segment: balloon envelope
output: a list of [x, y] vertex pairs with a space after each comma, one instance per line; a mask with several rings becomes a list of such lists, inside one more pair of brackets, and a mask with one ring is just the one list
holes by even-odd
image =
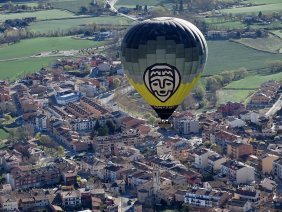
[[169, 17], [161, 17], [147, 20], [139, 23], [129, 29], [122, 42], [121, 49], [121, 58], [125, 72], [130, 82], [138, 92], [155, 110], [161, 119], [168, 119], [177, 107], [191, 91], [197, 81], [198, 81], [203, 70], [207, 59], [207, 46], [205, 38], [198, 28], [191, 23], [181, 19]]

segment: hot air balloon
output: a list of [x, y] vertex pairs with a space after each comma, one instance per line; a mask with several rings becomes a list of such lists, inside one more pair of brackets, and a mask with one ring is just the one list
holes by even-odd
[[161, 123], [168, 123], [168, 119], [179, 105], [191, 91], [199, 79], [205, 65], [207, 58], [207, 44], [203, 35], [197, 27], [188, 21], [177, 18], [169, 17], [161, 17], [146, 20], [137, 24], [130, 28], [124, 37], [121, 46], [121, 59], [125, 73], [130, 83], [145, 100], [156, 112], [161, 119]]

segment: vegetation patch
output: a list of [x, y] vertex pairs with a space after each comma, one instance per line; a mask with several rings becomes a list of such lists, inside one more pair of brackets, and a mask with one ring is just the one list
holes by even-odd
[[[281, 0], [279, 3], [275, 4], [268, 4], [256, 6], [244, 7], [237, 8], [225, 9], [222, 10], [222, 13], [243, 14], [248, 14], [257, 13], [260, 11], [264, 14], [270, 14], [274, 12], [281, 12], [282, 10], [282, 5]], [[267, 0], [263, 0], [265, 1]]]
[[266, 67], [266, 63], [271, 60], [282, 60], [282, 55], [259, 51], [255, 49], [247, 47], [243, 45], [236, 43], [228, 41], [208, 41], [209, 54], [207, 64], [205, 70], [204, 75], [211, 75], [222, 72], [222, 71], [227, 70], [243, 67], [247, 68], [249, 70], [258, 69], [264, 67]]
[[36, 38], [23, 40], [18, 43], [12, 45], [8, 45], [0, 47], [0, 60], [4, 60], [7, 59], [25, 57], [30, 56], [43, 52], [45, 52], [57, 50], [77, 50], [82, 49], [88, 47], [93, 47], [97, 46], [102, 43], [88, 40], [72, 39], [74, 38], [68, 37], [56, 37], [48, 38], [50, 37], [46, 38]]
[[92, 0], [52, 0], [51, 3], [52, 7], [55, 8], [59, 9], [68, 10], [75, 13], [79, 12], [79, 11], [81, 7], [85, 7], [89, 6], [90, 3], [94, 1]]
[[73, 19], [55, 20], [42, 21], [38, 22], [33, 22], [28, 28], [29, 30], [33, 32], [46, 33], [50, 33], [58, 31], [60, 33], [65, 33], [74, 28], [78, 28], [86, 25], [95, 23], [99, 25], [99, 24], [103, 24], [124, 25], [128, 25], [132, 22], [130, 19], [120, 16], [104, 16], [102, 17], [92, 17], [84, 18], [82, 17]]
[[51, 9], [53, 10], [46, 10], [31, 12], [14, 13], [4, 14], [0, 14], [0, 21], [2, 21], [2, 22], [8, 19], [20, 19], [28, 17], [36, 17], [37, 20], [41, 20], [58, 19], [74, 17], [75, 16], [73, 13], [56, 9]]
[[240, 43], [248, 47], [250, 47], [258, 50], [271, 52], [272, 53], [281, 53], [282, 45], [282, 39], [278, 38], [279, 37], [271, 36], [270, 34], [270, 36], [263, 38], [255, 38], [257, 39], [249, 38], [243, 38], [238, 40], [234, 40], [232, 41]]

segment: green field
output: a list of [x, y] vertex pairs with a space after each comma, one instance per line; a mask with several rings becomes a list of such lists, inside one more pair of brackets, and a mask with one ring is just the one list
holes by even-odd
[[248, 0], [243, 2], [246, 4], [247, 3], [258, 4], [256, 5], [267, 4], [274, 4], [281, 3], [281, 0]]
[[282, 10], [282, 5], [281, 0], [279, 3], [273, 4], [269, 4], [257, 6], [246, 7], [236, 8], [228, 9], [224, 9], [223, 8], [222, 13], [225, 13], [230, 14], [228, 13], [237, 14], [241, 14], [250, 13], [248, 14], [254, 13], [258, 13], [260, 11], [264, 14], [270, 14], [274, 12], [281, 12]]
[[48, 33], [48, 32], [57, 31], [61, 31], [65, 32], [73, 28], [77, 28], [82, 26], [85, 25], [94, 23], [99, 24], [109, 24], [122, 25], [126, 25], [131, 23], [131, 20], [127, 18], [119, 16], [107, 16], [103, 17], [99, 17], [83, 18], [74, 19], [54, 20], [36, 22], [32, 23], [28, 28], [33, 32]]
[[75, 16], [73, 13], [56, 9], [51, 9], [53, 10], [47, 10], [32, 12], [15, 13], [5, 14], [0, 14], [0, 22], [9, 19], [15, 19], [19, 18], [19, 19], [27, 17], [36, 17], [38, 21], [39, 20], [43, 20], [56, 19], [66, 18], [75, 17]]
[[242, 22], [238, 21], [232, 21], [228, 22], [221, 22], [215, 23], [217, 22], [209, 23], [209, 29], [214, 30], [227, 30], [240, 29], [244, 29], [246, 27]]
[[6, 139], [7, 139], [9, 134], [2, 129], [0, 129], [0, 141]]
[[55, 50], [68, 50], [75, 49], [73, 50], [89, 47], [93, 47], [98, 45], [102, 43], [88, 40], [83, 40], [73, 39], [69, 37], [55, 37], [51, 38], [47, 37], [49, 38], [38, 38], [23, 40], [21, 42], [11, 45], [7, 45], [0, 48], [0, 60], [15, 58], [25, 57], [34, 55], [38, 53], [43, 52]]
[[230, 101], [233, 102], [239, 102], [246, 103], [247, 99], [254, 91], [250, 90], [218, 90], [216, 94], [218, 99], [217, 104], [218, 105], [223, 104]]
[[47, 66], [57, 58], [54, 57], [31, 58], [8, 61], [7, 59], [24, 57], [28, 57], [41, 52], [48, 51], [57, 50], [61, 50], [82, 49], [82, 48], [98, 46], [104, 44], [101, 42], [97, 42], [86, 40], [81, 40], [73, 39], [69, 37], [57, 37], [53, 38], [39, 38], [24, 40], [16, 44], [2, 47], [0, 49], [0, 60], [7, 60], [5, 61], [0, 61], [0, 80], [9, 78], [14, 79], [19, 78], [19, 76], [23, 74], [37, 71], [43, 67]]
[[208, 41], [208, 48], [209, 50], [207, 66], [206, 66], [204, 74], [212, 74], [219, 73], [225, 70], [235, 69], [240, 67], [244, 67], [248, 69], [253, 69], [265, 67], [267, 62], [271, 60], [282, 60], [282, 54], [276, 54], [265, 52], [259, 51], [245, 46], [240, 44], [228, 41]]
[[57, 58], [53, 57], [47, 57], [45, 58], [32, 58], [21, 60], [10, 61], [0, 62], [0, 80], [11, 79], [17, 79], [21, 76], [25, 74], [34, 72], [38, 71], [42, 68], [47, 66], [51, 63]]
[[79, 12], [80, 8], [83, 6], [88, 7], [91, 2], [93, 2], [93, 0], [52, 0], [51, 3], [52, 7], [54, 8], [68, 10], [72, 12]]
[[235, 81], [227, 85], [226, 88], [259, 88], [261, 84], [270, 80], [282, 80], [282, 72], [278, 73], [269, 75], [260, 75], [258, 74], [249, 76], [241, 80]]
[[262, 38], [258, 38], [254, 39], [250, 38], [243, 38], [238, 40], [234, 40], [234, 42], [237, 42], [249, 47], [253, 48], [258, 50], [271, 52], [274, 53], [282, 53], [282, 39], [278, 38], [274, 36], [267, 36], [269, 37]]
[[282, 30], [275, 30], [271, 31], [271, 32], [282, 39]]
[[118, 6], [119, 5], [136, 5], [138, 4], [144, 6], [144, 5], [151, 6], [158, 5], [156, 4], [160, 3], [160, 0], [148, 0], [144, 1], [136, 0], [117, 0], [119, 1], [115, 4]]

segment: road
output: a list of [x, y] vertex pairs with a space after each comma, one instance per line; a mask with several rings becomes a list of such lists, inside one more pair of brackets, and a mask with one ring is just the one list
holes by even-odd
[[138, 19], [131, 16], [125, 15], [127, 14], [119, 13], [114, 7], [114, 6], [118, 0], [109, 0], [108, 3], [110, 4], [111, 8], [110, 9], [111, 11], [116, 13], [121, 16], [125, 17], [134, 21], [138, 21]]
[[267, 116], [267, 117], [275, 115], [282, 107], [282, 94], [281, 94], [277, 101], [275, 103], [269, 110], [269, 111], [266, 112], [265, 116]]

